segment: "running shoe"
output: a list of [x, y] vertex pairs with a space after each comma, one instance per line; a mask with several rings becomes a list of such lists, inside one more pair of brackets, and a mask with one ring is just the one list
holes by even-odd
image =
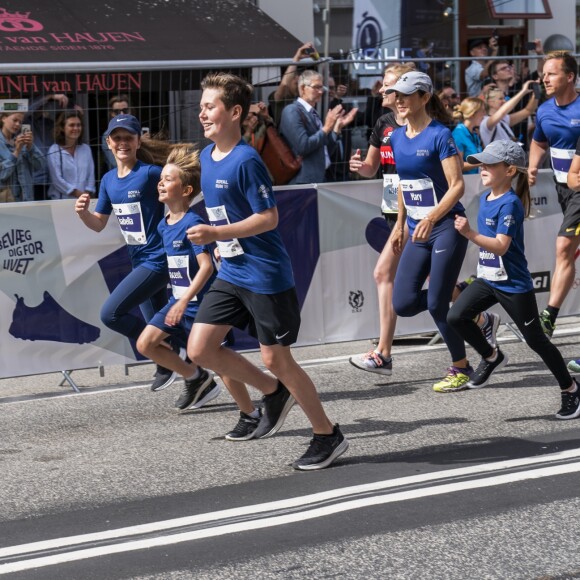
[[569, 370], [576, 373], [580, 373], [580, 359], [576, 359], [568, 362], [567, 366], [568, 370]]
[[221, 391], [221, 386], [212, 381], [202, 392], [198, 399], [194, 404], [189, 407], [189, 409], [199, 409], [201, 408], [211, 401], [215, 399], [220, 395]]
[[308, 471], [322, 469], [327, 467], [348, 449], [349, 443], [342, 433], [337, 423], [333, 428], [333, 433], [329, 435], [318, 435], [314, 434], [309, 446], [304, 455], [295, 461], [292, 465], [293, 469]]
[[562, 404], [561, 408], [556, 415], [556, 418], [561, 419], [572, 419], [580, 416], [580, 388], [575, 380], [576, 387], [576, 391], [572, 393], [563, 391], [561, 394], [562, 400]]
[[461, 368], [453, 366], [449, 367], [447, 371], [449, 373], [441, 380], [433, 385], [433, 390], [437, 392], [452, 392], [464, 390], [468, 388], [467, 384], [469, 381], [474, 371], [472, 367], [469, 365], [465, 368]]
[[177, 376], [177, 373], [160, 365], [156, 365], [156, 372], [154, 376], [154, 379], [151, 385], [151, 391], [157, 392], [162, 390], [170, 386], [175, 380]]
[[[175, 380], [177, 376], [177, 373], [160, 365], [156, 365], [156, 370], [153, 381], [151, 385], [151, 391], [157, 392], [170, 386]], [[178, 345], [172, 343], [171, 348], [182, 360], [185, 354], [185, 350], [180, 348]]]
[[483, 358], [481, 360], [477, 368], [473, 373], [467, 385], [469, 389], [478, 389], [486, 386], [487, 385], [492, 374], [506, 365], [508, 361], [508, 357], [497, 347], [497, 357], [495, 361], [491, 362]]
[[262, 399], [262, 411], [263, 415], [253, 437], [255, 438], [266, 438], [272, 436], [281, 428], [288, 413], [295, 403], [294, 399], [286, 387], [278, 380], [278, 389], [273, 393], [268, 395], [264, 395]]
[[493, 348], [497, 348], [497, 331], [499, 326], [501, 322], [501, 318], [499, 315], [492, 312], [483, 312], [482, 314], [484, 317], [485, 321], [481, 329], [482, 332], [487, 341]]
[[556, 326], [549, 313], [547, 310], [543, 310], [539, 315], [541, 327], [545, 334], [551, 339], [555, 330]]
[[349, 363], [358, 368], [367, 371], [387, 376], [392, 375], [392, 357], [386, 358], [379, 352], [375, 350], [372, 350], [363, 355], [354, 356], [349, 358]]
[[259, 416], [255, 418], [240, 411], [240, 417], [237, 424], [230, 432], [225, 435], [225, 439], [231, 441], [244, 441], [252, 439], [254, 436], [257, 428], [262, 416], [261, 409], [258, 407]]
[[[193, 379], [184, 381], [184, 385], [182, 393], [175, 403], [175, 407], [181, 410], [185, 410], [191, 408], [202, 399], [202, 396], [207, 388], [213, 389], [216, 385], [216, 384], [212, 376], [205, 369], [201, 368], [199, 376]], [[219, 395], [219, 389], [217, 393], [215, 396]]]

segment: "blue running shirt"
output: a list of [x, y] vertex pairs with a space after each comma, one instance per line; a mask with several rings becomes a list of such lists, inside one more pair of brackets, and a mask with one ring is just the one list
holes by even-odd
[[[398, 175], [401, 181], [408, 180], [409, 188], [402, 187], [406, 205], [417, 205], [412, 209], [407, 208], [407, 221], [411, 236], [422, 213], [427, 214], [431, 205], [442, 199], [449, 187], [441, 163], [444, 159], [458, 154], [453, 138], [449, 129], [437, 121], [433, 120], [419, 135], [412, 138], [406, 136], [406, 127], [397, 128], [391, 135], [391, 145], [394, 153]], [[462, 204], [458, 201], [449, 213], [453, 214], [464, 211]], [[413, 218], [410, 214], [420, 217]], [[432, 181], [432, 186], [426, 187]]]
[[117, 218], [128, 249], [133, 267], [141, 265], [153, 271], [162, 272], [166, 270], [166, 262], [161, 238], [156, 227], [163, 218], [164, 205], [158, 201], [157, 185], [160, 179], [161, 167], [146, 164], [138, 161], [128, 176], [119, 179], [115, 168], [104, 175], [101, 181], [98, 199], [95, 210], [98, 214], [109, 215], [114, 212]]
[[[166, 254], [170, 280], [172, 288], [172, 294], [169, 301], [170, 305], [174, 304], [186, 291], [199, 270], [197, 255], [207, 253], [211, 256], [211, 250], [207, 245], [199, 246], [191, 243], [187, 237], [187, 229], [196, 225], [205, 224], [204, 220], [190, 208], [178, 222], [170, 225], [165, 217], [158, 225], [158, 231], [162, 238], [164, 249]], [[186, 314], [194, 318], [196, 314], [203, 296], [215, 278], [214, 273], [194, 299], [190, 301], [186, 310]]]
[[[214, 144], [209, 145], [201, 153], [202, 174], [201, 179], [206, 208], [210, 223], [215, 226], [239, 222], [255, 214], [276, 206], [270, 178], [258, 153], [242, 140], [236, 146], [225, 158], [218, 161], [212, 159], [211, 154]], [[254, 236], [217, 242], [222, 259], [222, 264], [217, 277], [233, 284], [259, 294], [273, 294], [283, 292], [295, 286], [291, 263], [278, 231], [273, 230]]]
[[558, 106], [554, 98], [549, 99], [538, 108], [536, 118], [536, 125], [533, 136], [534, 140], [540, 143], [548, 143], [550, 147], [550, 156], [554, 175], [558, 183], [565, 184], [567, 176], [580, 134], [580, 98], [576, 97], [574, 101], [564, 106]]
[[524, 236], [524, 209], [521, 201], [512, 189], [497, 199], [488, 200], [489, 192], [481, 195], [478, 216], [478, 232], [483, 235], [494, 239], [497, 234], [509, 235], [512, 239], [510, 245], [506, 253], [501, 257], [481, 248], [479, 256], [478, 277], [482, 277], [491, 286], [501, 291], [512, 293], [523, 293], [533, 290], [532, 278], [529, 272], [525, 255]]

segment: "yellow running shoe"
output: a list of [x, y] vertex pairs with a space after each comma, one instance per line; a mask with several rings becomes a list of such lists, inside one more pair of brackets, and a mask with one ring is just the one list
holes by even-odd
[[468, 383], [474, 371], [472, 367], [469, 365], [465, 368], [461, 368], [453, 366], [449, 367], [447, 376], [433, 385], [433, 390], [437, 392], [454, 392], [468, 389]]

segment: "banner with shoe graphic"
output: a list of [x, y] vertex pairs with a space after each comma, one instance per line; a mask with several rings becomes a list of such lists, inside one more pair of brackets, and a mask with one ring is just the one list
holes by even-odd
[[130, 266], [124, 243], [116, 223], [112, 219], [100, 235], [88, 230], [75, 214], [73, 201], [39, 202], [4, 204], [0, 217], [0, 377], [9, 377], [124, 363], [136, 360], [133, 348], [127, 339], [103, 326], [99, 315], [101, 306], [109, 294], [111, 286], [126, 275]]
[[[0, 213], [0, 378], [135, 362], [135, 352], [129, 340], [102, 325], [99, 312], [110, 292], [130, 269], [126, 248], [117, 224], [113, 219], [99, 234], [88, 229], [76, 216], [73, 201], [59, 201], [4, 204]], [[302, 317], [302, 324], [298, 344], [304, 345], [378, 337], [378, 301], [373, 272], [378, 256], [388, 236], [388, 226], [380, 214], [382, 180], [275, 188], [280, 213], [279, 228], [293, 264]], [[550, 170], [541, 170], [532, 193], [532, 213], [525, 226], [526, 253], [536, 289], [539, 309], [546, 307], [555, 257], [555, 242], [562, 218]], [[475, 224], [482, 185], [478, 175], [467, 175], [463, 201], [469, 220]], [[397, 325], [397, 336], [436, 331], [428, 312], [412, 318], [399, 318]], [[561, 311], [561, 315], [580, 314], [580, 279], [578, 275]], [[479, 248], [470, 243], [460, 279], [467, 279], [476, 272]], [[243, 338], [236, 341], [236, 348], [251, 348], [255, 343]], [[504, 322], [509, 320], [499, 307]]]

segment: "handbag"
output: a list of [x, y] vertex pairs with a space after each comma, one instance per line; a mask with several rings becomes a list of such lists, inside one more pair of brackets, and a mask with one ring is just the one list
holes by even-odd
[[261, 152], [261, 156], [271, 176], [274, 185], [286, 185], [299, 171], [302, 164], [302, 157], [294, 155], [292, 150], [286, 141], [278, 132], [274, 125], [270, 124], [267, 128], [265, 141]]
[[15, 201], [11, 188], [8, 186], [3, 186], [1, 187], [0, 188], [0, 203], [10, 203]]

